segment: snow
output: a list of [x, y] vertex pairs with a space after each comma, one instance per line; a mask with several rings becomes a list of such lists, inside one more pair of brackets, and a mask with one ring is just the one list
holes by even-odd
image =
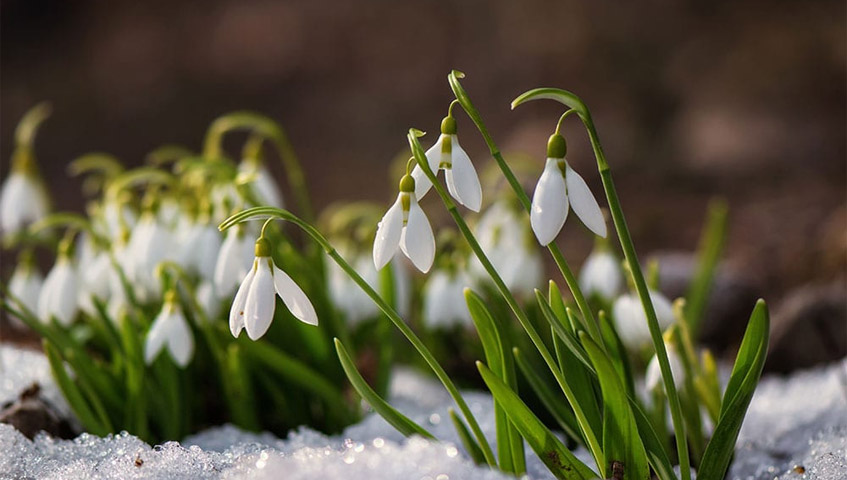
[[[9, 425], [0, 424], [0, 479], [13, 478], [75, 479], [85, 478], [100, 479], [232, 479], [311, 478], [444, 480], [466, 479], [493, 480], [511, 477], [472, 463], [465, 455], [446, 412], [453, 402], [436, 381], [409, 370], [399, 369], [395, 372], [390, 395], [392, 404], [433, 433], [442, 443], [431, 442], [418, 437], [406, 439], [373, 413], [337, 436], [328, 436], [304, 427], [281, 439], [269, 433], [249, 433], [227, 424], [177, 441], [153, 447], [126, 433], [103, 438], [84, 434], [73, 440], [56, 440], [42, 433], [31, 442]], [[757, 480], [840, 479], [847, 473], [847, 365], [846, 361], [784, 378], [766, 377], [753, 399], [747, 419], [740, 435], [736, 457], [728, 478]], [[0, 404], [9, 401], [34, 381], [41, 382], [43, 394], [60, 409], [68, 409], [50, 378], [47, 361], [39, 354], [0, 344]], [[480, 392], [465, 392], [465, 397], [489, 439], [494, 439], [494, 422], [490, 396]], [[528, 450], [528, 479], [551, 479], [543, 464]], [[576, 453], [586, 464], [593, 465], [584, 449]]]

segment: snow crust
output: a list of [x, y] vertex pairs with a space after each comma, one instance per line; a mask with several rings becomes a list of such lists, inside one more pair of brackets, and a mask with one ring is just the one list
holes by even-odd
[[[249, 433], [227, 424], [177, 441], [153, 447], [126, 433], [103, 438], [84, 434], [73, 440], [56, 440], [42, 433], [31, 442], [11, 426], [0, 424], [0, 480], [10, 478], [69, 479], [292, 479], [335, 478], [342, 479], [497, 480], [511, 477], [471, 463], [461, 446], [446, 412], [453, 402], [436, 381], [409, 370], [399, 369], [395, 372], [390, 395], [392, 403], [443, 441], [437, 444], [418, 437], [406, 439], [377, 415], [371, 414], [337, 436], [328, 436], [304, 427], [281, 439], [269, 433]], [[727, 478], [748, 480], [847, 479], [847, 360], [786, 378], [765, 377], [752, 402], [740, 435], [734, 463]], [[6, 403], [35, 381], [41, 383], [43, 394], [60, 409], [68, 409], [51, 379], [46, 360], [40, 354], [0, 344], [0, 403]], [[465, 392], [465, 397], [489, 439], [494, 439], [494, 419], [490, 396], [480, 392]], [[540, 461], [528, 450], [528, 480], [552, 478]], [[575, 452], [587, 465], [593, 465], [585, 449]]]

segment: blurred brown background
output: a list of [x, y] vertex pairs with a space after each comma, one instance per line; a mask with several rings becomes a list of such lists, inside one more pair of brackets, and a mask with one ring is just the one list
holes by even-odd
[[[51, 100], [55, 112], [39, 135], [37, 151], [55, 200], [64, 209], [82, 209], [79, 180], [67, 178], [64, 165], [78, 155], [95, 150], [113, 153], [129, 164], [139, 164], [147, 152], [164, 143], [179, 143], [198, 149], [207, 124], [218, 115], [236, 109], [255, 109], [284, 124], [300, 155], [318, 208], [343, 199], [389, 200], [397, 183], [387, 170], [391, 159], [405, 148], [405, 132], [410, 125], [430, 131], [432, 140], [452, 95], [445, 78], [452, 67], [466, 72], [465, 86], [503, 150], [526, 152], [540, 158], [561, 109], [558, 105], [537, 103], [511, 113], [508, 103], [519, 93], [536, 86], [558, 86], [578, 93], [592, 109], [640, 252], [693, 251], [708, 199], [718, 194], [729, 201], [731, 220], [723, 278], [730, 307], [748, 313], [754, 296], [764, 296], [776, 310], [775, 328], [808, 332], [811, 318], [822, 318], [818, 342], [835, 341], [835, 346], [809, 344], [803, 348], [842, 351], [847, 341], [845, 275], [847, 236], [845, 137], [845, 4], [843, 0], [783, 1], [508, 1], [266, 1], [126, 2], [6, 0], [1, 2], [0, 173], [7, 174], [13, 128], [22, 114], [39, 100]], [[602, 190], [584, 133], [574, 121], [566, 127], [571, 162], [598, 194]], [[590, 240], [572, 220], [559, 240], [576, 266], [590, 249]], [[487, 150], [466, 116], [458, 115], [461, 142], [479, 165], [488, 161]], [[730, 331], [739, 331], [738, 312], [722, 316]], [[724, 324], [715, 323], [713, 334], [721, 334]]]

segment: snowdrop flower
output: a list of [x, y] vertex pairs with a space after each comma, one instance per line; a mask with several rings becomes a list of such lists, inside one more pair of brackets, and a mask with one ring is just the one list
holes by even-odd
[[615, 297], [620, 290], [623, 284], [623, 278], [619, 261], [609, 250], [607, 246], [600, 246], [595, 248], [586, 260], [580, 273], [579, 282], [581, 289], [586, 296], [590, 296], [594, 294], [598, 295], [604, 299], [609, 300]]
[[434, 259], [435, 249], [435, 239], [428, 219], [418, 204], [415, 189], [416, 182], [411, 175], [407, 174], [400, 181], [400, 192], [396, 200], [383, 217], [378, 226], [374, 243], [373, 254], [374, 264], [378, 271], [383, 268], [394, 256], [398, 248], [409, 258], [418, 270], [425, 273], [431, 268]]
[[[674, 346], [666, 342], [665, 345], [674, 382], [678, 390], [682, 389], [685, 379], [685, 370], [681, 359]], [[648, 365], [645, 377], [645, 385], [648, 392], [660, 388], [664, 391], [664, 384], [662, 378], [660, 366], [656, 355], [654, 354]]]
[[252, 188], [257, 200], [263, 204], [280, 208], [284, 208], [284, 204], [282, 194], [277, 184], [272, 175], [265, 165], [259, 159], [247, 157], [243, 159], [239, 165], [239, 173], [243, 175], [248, 176], [252, 179], [249, 184]]
[[137, 284], [139, 297], [147, 301], [159, 294], [160, 289], [159, 280], [155, 274], [155, 269], [158, 264], [173, 257], [173, 238], [171, 232], [149, 211], [142, 216], [132, 233], [124, 258], [126, 262], [125, 271], [130, 280]]
[[[532, 234], [524, 216], [520, 215], [506, 201], [499, 201], [487, 208], [474, 229], [474, 234], [483, 250], [506, 285], [512, 291], [521, 295], [533, 295], [534, 289], [541, 285], [543, 274], [543, 260], [532, 238]], [[471, 259], [471, 268], [476, 278], [490, 281], [487, 273], [475, 256]]]
[[95, 308], [92, 298], [96, 298], [100, 300], [105, 300], [109, 299], [111, 288], [111, 274], [112, 266], [111, 259], [107, 251], [102, 251], [94, 255], [94, 257], [85, 265], [79, 263], [80, 267], [79, 270], [80, 274], [79, 303], [81, 309], [88, 313], [95, 313]]
[[270, 255], [271, 251], [270, 242], [261, 236], [255, 243], [255, 256], [253, 267], [244, 279], [235, 296], [231, 309], [229, 319], [231, 332], [236, 338], [245, 327], [251, 340], [257, 340], [266, 333], [272, 321], [276, 305], [275, 294], [279, 295], [283, 302], [295, 318], [310, 325], [318, 325], [318, 319], [314, 308], [303, 290], [284, 272], [274, 265]]
[[450, 273], [443, 270], [438, 270], [431, 275], [426, 284], [423, 295], [423, 317], [425, 325], [431, 328], [447, 328], [455, 326], [469, 326], [473, 324], [464, 295], [464, 289], [471, 286], [473, 282], [465, 271]]
[[254, 243], [247, 235], [242, 224], [227, 230], [225, 238], [222, 243], [218, 253], [213, 277], [215, 289], [218, 296], [222, 297], [230, 295], [239, 286], [238, 281], [245, 276], [250, 269], [254, 259]]
[[582, 177], [573, 170], [565, 160], [566, 146], [564, 138], [555, 132], [548, 141], [546, 166], [537, 184], [533, 197], [530, 216], [532, 228], [540, 244], [547, 245], [553, 241], [560, 231], [566, 220], [570, 204], [576, 214], [591, 231], [601, 237], [606, 237], [606, 225], [598, 204]]
[[47, 276], [38, 298], [37, 313], [43, 322], [48, 322], [55, 317], [61, 325], [67, 326], [71, 324], [77, 312], [78, 286], [78, 275], [71, 259], [69, 243], [60, 247], [60, 254], [54, 266]]
[[[456, 122], [451, 113], [443, 119], [441, 126], [441, 134], [436, 142], [426, 153], [427, 162], [433, 173], [437, 175], [438, 171], [442, 169], [445, 171], [445, 178], [449, 193], [461, 204], [476, 212], [480, 210], [482, 198], [481, 187], [477, 173], [467, 154], [460, 145], [456, 133]], [[411, 172], [416, 184], [415, 193], [417, 199], [421, 199], [433, 185], [418, 164]]]
[[181, 368], [185, 368], [193, 357], [194, 349], [194, 341], [192, 332], [182, 311], [178, 304], [176, 291], [168, 291], [162, 310], [155, 319], [147, 335], [144, 348], [144, 362], [150, 366], [157, 357], [166, 346], [174, 362]]
[[203, 279], [196, 289], [196, 300], [207, 316], [210, 319], [216, 318], [220, 312], [221, 304], [221, 300], [216, 293], [214, 286], [210, 280]]
[[[37, 312], [39, 296], [44, 282], [43, 277], [34, 265], [31, 254], [26, 252], [16, 267], [9, 281], [8, 288], [12, 297], [20, 301], [25, 308], [31, 312]], [[14, 317], [9, 317], [15, 320], [18, 325], [23, 325]]]
[[179, 258], [188, 271], [196, 273], [202, 278], [212, 278], [215, 272], [216, 264], [212, 259], [217, 259], [222, 245], [221, 235], [216, 226], [203, 221], [193, 223], [188, 229]]
[[13, 234], [19, 231], [28, 224], [37, 221], [46, 216], [49, 210], [49, 200], [45, 189], [41, 181], [34, 172], [23, 171], [15, 167], [3, 183], [0, 193], [0, 231]]
[[[637, 294], [630, 293], [620, 296], [613, 305], [613, 314], [617, 332], [623, 344], [631, 351], [640, 350], [652, 344], [651, 338], [644, 309]], [[664, 332], [674, 321], [673, 309], [669, 300], [661, 293], [651, 290], [649, 294], [653, 304], [660, 328]]]

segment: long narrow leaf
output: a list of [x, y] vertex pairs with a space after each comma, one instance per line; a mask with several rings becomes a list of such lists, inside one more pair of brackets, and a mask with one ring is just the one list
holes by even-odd
[[565, 446], [532, 412], [515, 393], [481, 362], [477, 362], [477, 366], [484, 381], [493, 395], [504, 407], [509, 417], [538, 456], [556, 477], [562, 479], [594, 479], [598, 475], [573, 455]]
[[486, 463], [486, 461], [481, 449], [463, 421], [461, 419], [455, 412], [455, 411], [452, 407], [448, 409], [448, 413], [461, 441], [467, 452], [476, 465], [482, 465]]
[[355, 365], [340, 340], [336, 339], [334, 341], [338, 357], [344, 370], [357, 393], [370, 404], [372, 408], [390, 424], [403, 434], [409, 436], [417, 434], [430, 439], [436, 438], [431, 433], [395, 409], [379, 396], [367, 383], [358, 371]]
[[64, 364], [58, 351], [49, 341], [43, 340], [43, 347], [56, 382], [75, 414], [87, 431], [96, 435], [103, 436], [110, 432], [101, 423], [93, 412], [79, 389], [66, 372]]
[[748, 407], [759, 380], [767, 352], [769, 335], [769, 316], [767, 306], [763, 300], [759, 300], [754, 308], [725, 393], [721, 407], [720, 418], [704, 454], [698, 473], [698, 480], [719, 480], [724, 477], [735, 447], [735, 443]]
[[586, 332], [580, 332], [580, 338], [595, 367], [603, 396], [604, 413], [603, 422], [603, 447], [607, 460], [610, 464], [610, 470], [614, 472], [624, 469], [625, 478], [645, 480], [649, 478], [649, 468], [645, 450], [623, 386], [615, 368], [602, 349], [590, 339]]

